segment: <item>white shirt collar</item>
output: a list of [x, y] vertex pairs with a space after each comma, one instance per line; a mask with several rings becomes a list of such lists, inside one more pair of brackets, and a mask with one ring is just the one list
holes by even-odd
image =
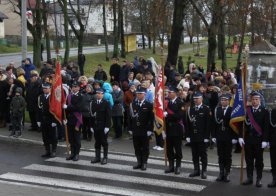
[[173, 100], [170, 101], [173, 103], [174, 103], [177, 98], [176, 96]]
[[260, 106], [259, 104], [257, 107], [253, 107], [252, 105], [252, 109], [258, 110]]
[[201, 108], [202, 104], [202, 103], [199, 105], [195, 105], [195, 108]]

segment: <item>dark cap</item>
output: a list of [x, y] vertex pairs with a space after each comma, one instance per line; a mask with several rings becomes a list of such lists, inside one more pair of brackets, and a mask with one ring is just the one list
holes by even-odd
[[213, 81], [209, 81], [207, 84], [207, 86], [215, 86], [215, 83]]
[[253, 97], [259, 97], [259, 99], [262, 95], [258, 92], [256, 91], [252, 91], [250, 95]]
[[139, 85], [136, 90], [136, 93], [145, 93], [145, 95], [147, 91], [146, 88], [145, 88], [140, 85]]
[[230, 95], [232, 94], [226, 93], [224, 95], [223, 93], [220, 97], [220, 99], [225, 99], [230, 100], [232, 96]]
[[42, 84], [42, 88], [48, 89], [46, 88], [51, 88], [51, 83], [47, 82], [45, 82]]
[[18, 93], [22, 94], [23, 90], [21, 87], [17, 87], [15, 92]]
[[104, 94], [104, 89], [102, 88], [97, 88], [96, 91], [96, 93], [100, 93]]
[[80, 85], [81, 84], [77, 81], [73, 81], [72, 86], [73, 87], [79, 87]]
[[195, 92], [195, 95], [194, 93], [193, 99], [202, 98], [203, 96], [201, 92]]
[[174, 86], [170, 86], [169, 88], [169, 92], [173, 92], [177, 93], [178, 91], [178, 89]]
[[181, 74], [177, 72], [176, 74], [175, 72], [175, 76], [181, 76]]
[[117, 81], [113, 81], [111, 84], [112, 86], [117, 85], [115, 86], [119, 86], [119, 83]]

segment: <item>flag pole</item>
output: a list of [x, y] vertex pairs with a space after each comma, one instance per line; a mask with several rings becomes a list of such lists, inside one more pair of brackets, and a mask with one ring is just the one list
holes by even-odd
[[[162, 77], [163, 87], [165, 87], [164, 80], [164, 49], [162, 45], [161, 47], [161, 61]], [[164, 140], [164, 154], [165, 162], [165, 166], [167, 166], [168, 159], [167, 154], [167, 148], [166, 137]], [[163, 100], [163, 111], [165, 111], [165, 93], [163, 88], [162, 102]], [[164, 117], [163, 118], [163, 130], [165, 133], [166, 135], [166, 121]]]
[[[65, 129], [65, 133], [66, 147], [67, 156], [69, 157], [69, 145], [68, 130], [67, 124], [68, 123], [64, 124]], [[65, 109], [63, 109], [64, 113], [64, 119], [67, 123], [68, 122], [66, 118], [66, 114]]]
[[[246, 91], [247, 86], [246, 82], [247, 78], [247, 70], [248, 60], [249, 52], [249, 48], [248, 44], [246, 44], [245, 49], [245, 61], [244, 65], [242, 69], [242, 75], [243, 85], [244, 93], [243, 91], [244, 99], [244, 111], [246, 115], [246, 103], [247, 105], [246, 95], [247, 89]], [[241, 156], [241, 161], [240, 178], [240, 184], [242, 184], [243, 180], [243, 176], [244, 160], [244, 156], [245, 154], [244, 149], [244, 145], [242, 145]], [[244, 139], [245, 131], [245, 121], [243, 121], [242, 136], [243, 140]]]

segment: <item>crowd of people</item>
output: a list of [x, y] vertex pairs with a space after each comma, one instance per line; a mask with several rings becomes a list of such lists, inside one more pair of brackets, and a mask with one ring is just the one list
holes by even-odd
[[[93, 133], [95, 138], [95, 158], [90, 163], [107, 164], [108, 144], [107, 139], [111, 126], [114, 131], [114, 138], [118, 139], [127, 133], [132, 139], [138, 164], [132, 168], [146, 170], [149, 153], [149, 138], [155, 137], [156, 145], [153, 149], [163, 151], [165, 140], [169, 163], [169, 167], [165, 172], [179, 174], [181, 170], [182, 148], [182, 141], [187, 140], [186, 145], [191, 147], [192, 151], [194, 170], [190, 177], [201, 176], [202, 180], [207, 178], [206, 174], [208, 161], [207, 148], [217, 145], [220, 171], [217, 181], [230, 182], [229, 175], [232, 161], [231, 156], [233, 144], [236, 152], [240, 152], [243, 145], [245, 149], [245, 157], [247, 165], [247, 179], [243, 185], [253, 184], [253, 169], [255, 164], [257, 172], [256, 186], [261, 187], [261, 182], [263, 166], [263, 151], [270, 143], [270, 148], [273, 180], [269, 187], [276, 187], [276, 162], [275, 158], [276, 134], [273, 117], [274, 111], [268, 112], [261, 103], [262, 96], [258, 91], [251, 94], [252, 103], [250, 115], [246, 117], [247, 131], [244, 138], [240, 132], [233, 131], [229, 124], [234, 101], [242, 68], [241, 63], [236, 70], [219, 71], [213, 63], [210, 71], [205, 71], [203, 65], [197, 65], [189, 59], [185, 67], [181, 56], [179, 58], [177, 66], [168, 63], [164, 66], [165, 100], [164, 116], [166, 120], [167, 129], [160, 134], [154, 131], [154, 103], [156, 79], [161, 68], [152, 57], [147, 60], [142, 57], [135, 57], [133, 61], [124, 60], [119, 65], [119, 59], [113, 58], [108, 72], [103, 69], [103, 65], [97, 64], [97, 70], [93, 76], [83, 74], [85, 58], [82, 56], [81, 70], [82, 74], [80, 74], [78, 65], [72, 62], [63, 64], [61, 70], [63, 89], [67, 99], [63, 107], [67, 118], [61, 123], [57, 122], [49, 110], [49, 100], [51, 84], [55, 76], [55, 62], [49, 59], [40, 71], [32, 64], [30, 59], [25, 59], [20, 67], [16, 68], [12, 62], [4, 70], [0, 70], [0, 127], [9, 126], [11, 136], [20, 137], [24, 126], [25, 112], [25, 107], [29, 114], [31, 125], [29, 131], [42, 131], [46, 153], [42, 157], [55, 157], [57, 142], [65, 140], [65, 124], [68, 128], [71, 153], [67, 160], [78, 161], [81, 144], [81, 139], [91, 141]], [[104, 156], [101, 161], [101, 146]], [[199, 160], [202, 164], [201, 170]]]

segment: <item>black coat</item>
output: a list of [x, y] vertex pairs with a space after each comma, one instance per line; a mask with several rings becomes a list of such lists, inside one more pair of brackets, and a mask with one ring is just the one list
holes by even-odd
[[[82, 105], [82, 95], [79, 93], [75, 94], [77, 95], [71, 94], [67, 97], [67, 103], [68, 107], [66, 108], [66, 112], [68, 123], [68, 125], [76, 125], [78, 121], [74, 113], [77, 112], [81, 113]], [[68, 101], [70, 95], [71, 97], [71, 102], [69, 105]]]
[[188, 136], [191, 140], [191, 142], [203, 142], [205, 138], [206, 139], [209, 139], [211, 126], [210, 128], [211, 122], [211, 112], [208, 106], [204, 105], [201, 105], [200, 109], [197, 111], [196, 112], [195, 106], [188, 109], [188, 121], [187, 138]]
[[26, 98], [27, 106], [27, 110], [31, 112], [32, 111], [37, 111], [38, 109], [38, 97], [43, 93], [42, 90], [41, 86], [41, 82], [42, 81], [38, 80], [34, 82], [30, 82], [26, 89]]
[[120, 76], [121, 66], [118, 64], [112, 64], [109, 71], [110, 77], [112, 77], [113, 75], [114, 79], [111, 78], [111, 82], [115, 81], [120, 82]]
[[[226, 111], [224, 116], [224, 112], [221, 106], [220, 106], [216, 108], [214, 114], [213, 113], [214, 118], [215, 126], [216, 127], [212, 128], [212, 136], [214, 139], [215, 137], [217, 141], [227, 141], [231, 142], [233, 138], [234, 139], [237, 139], [238, 135], [234, 132], [230, 126], [229, 122], [230, 122], [232, 110], [232, 107], [229, 106]], [[222, 120], [223, 122], [220, 121]]]
[[92, 102], [91, 109], [92, 115], [94, 118], [95, 119], [93, 128], [96, 130], [101, 130], [105, 128], [110, 128], [111, 124], [111, 110], [109, 102], [103, 99], [102, 99], [100, 103], [98, 104], [97, 105], [97, 100], [93, 100]]
[[[246, 116], [246, 124], [245, 139], [245, 143], [254, 144], [260, 143], [263, 141], [268, 141], [269, 125], [269, 113], [266, 108], [260, 106], [258, 110], [256, 112], [252, 112], [252, 106], [251, 106], [246, 109], [248, 109], [249, 108], [252, 114], [255, 121], [262, 129], [262, 133], [260, 136], [257, 132], [253, 126], [251, 126], [251, 122], [250, 122], [248, 114]], [[240, 137], [242, 137], [242, 133], [240, 133]]]
[[102, 71], [97, 70], [95, 73], [94, 78], [95, 80], [99, 80], [106, 81], [107, 80], [107, 76], [105, 71], [102, 70]]
[[50, 112], [49, 102], [50, 98], [50, 95], [46, 98], [44, 94], [41, 94], [38, 98], [38, 103], [39, 109], [37, 113], [37, 118], [38, 122], [41, 122], [41, 125], [49, 125], [54, 122], [55, 123], [57, 122], [54, 117]]
[[272, 146], [276, 146], [276, 125], [275, 127], [276, 123], [276, 109], [272, 109], [269, 113], [269, 117], [270, 125], [268, 139], [271, 147]]
[[[135, 100], [131, 103], [132, 105], [132, 112], [130, 108], [129, 123], [130, 121], [129, 127], [130, 125], [129, 130], [133, 132], [133, 136], [145, 136], [147, 135], [147, 131], [153, 131], [153, 125], [154, 117], [153, 108], [153, 104], [145, 100], [142, 105], [143, 106], [139, 106], [138, 102], [139, 101]], [[133, 117], [132, 115], [133, 112]]]
[[167, 110], [168, 114], [166, 118], [166, 132], [167, 136], [178, 136], [182, 138], [183, 137], [184, 129], [184, 125], [183, 121], [185, 113], [184, 110], [185, 110], [184, 103], [179, 97], [173, 102], [172, 104], [170, 100], [168, 103]]

